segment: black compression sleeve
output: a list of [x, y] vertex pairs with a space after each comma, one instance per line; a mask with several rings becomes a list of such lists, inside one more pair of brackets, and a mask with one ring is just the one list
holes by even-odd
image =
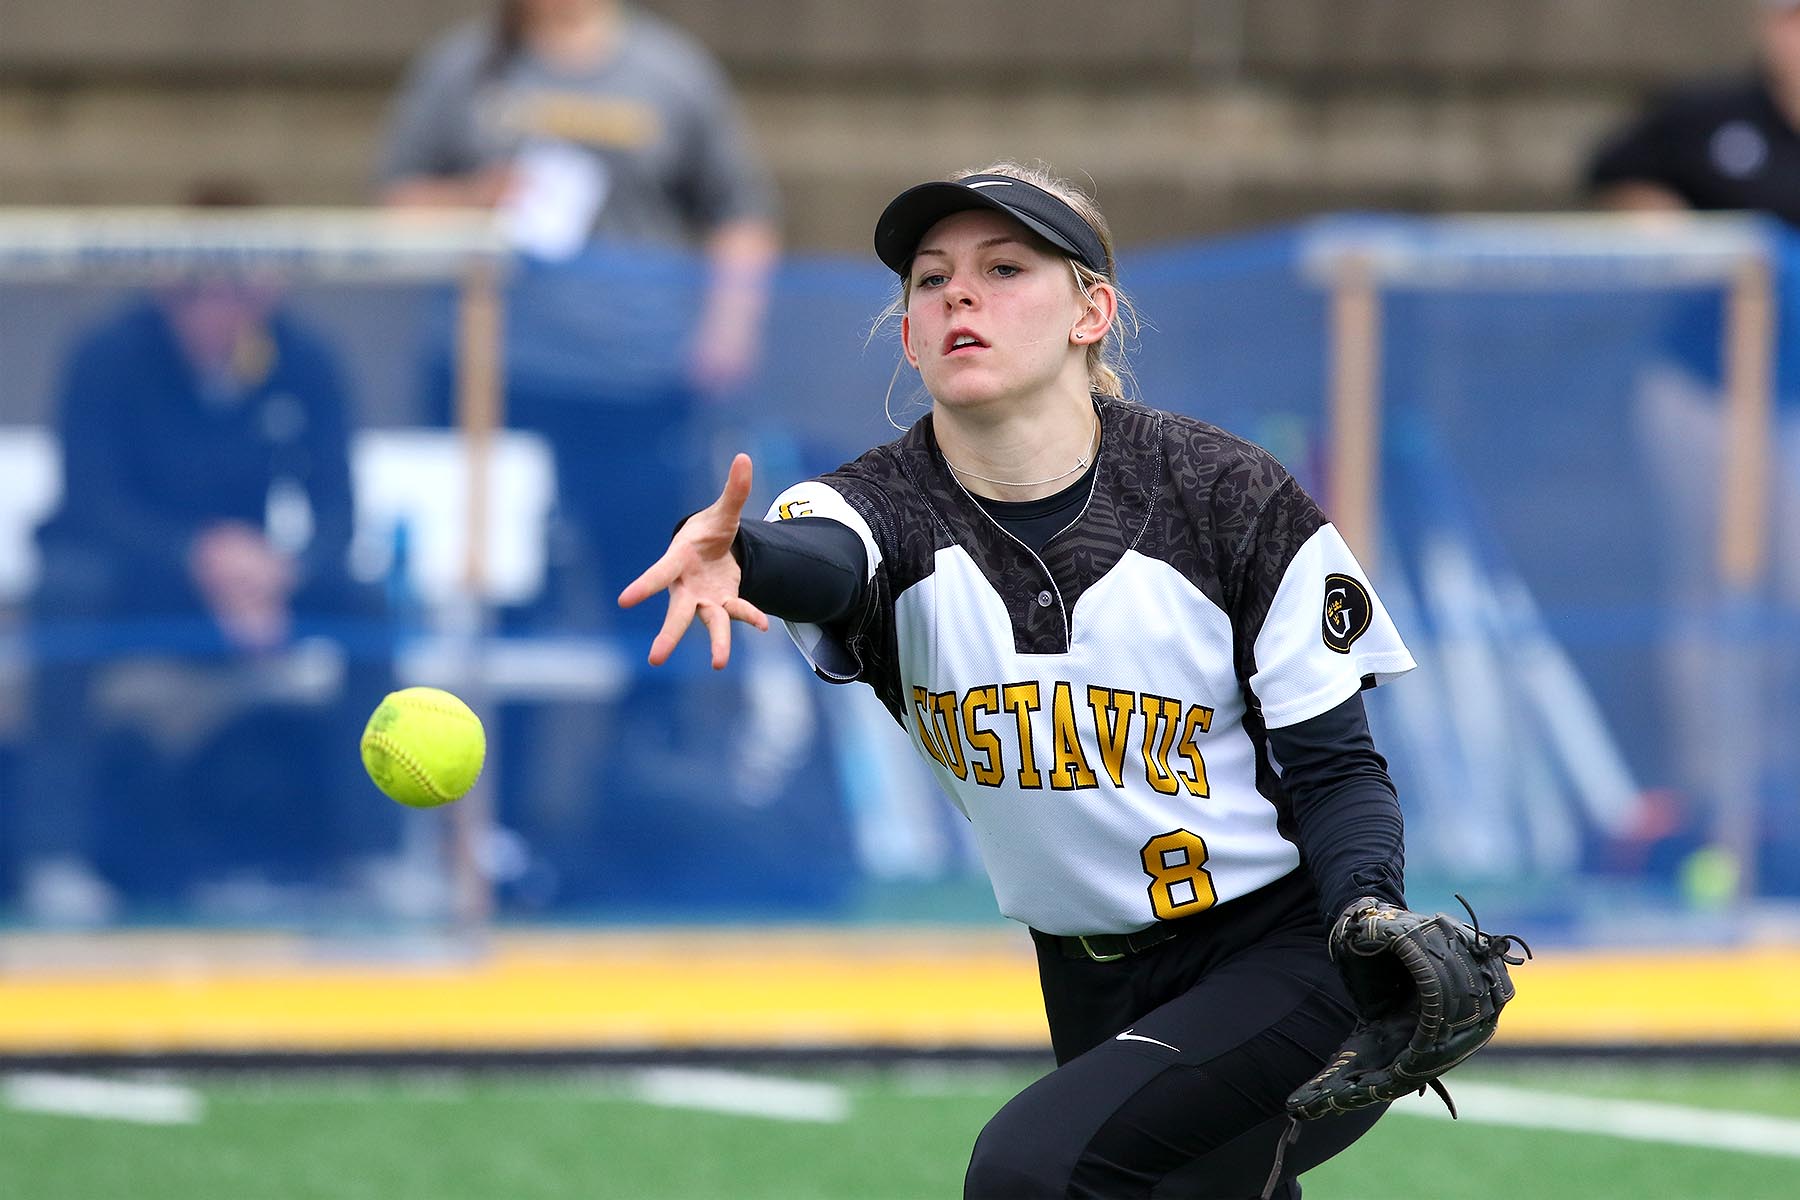
[[1269, 743], [1291, 804], [1300, 851], [1318, 887], [1322, 914], [1328, 926], [1354, 900], [1368, 894], [1404, 907], [1404, 852], [1402, 815], [1384, 758], [1375, 750], [1360, 693], [1323, 714], [1291, 726], [1268, 730]]
[[742, 569], [740, 595], [769, 615], [804, 623], [825, 624], [857, 612], [867, 589], [868, 555], [860, 536], [846, 524], [828, 518], [802, 517], [774, 522], [748, 521], [741, 524], [732, 549]]

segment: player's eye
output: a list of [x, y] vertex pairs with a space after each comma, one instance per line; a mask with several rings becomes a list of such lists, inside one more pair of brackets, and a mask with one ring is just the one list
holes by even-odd
[[1022, 273], [1022, 269], [1015, 265], [1007, 263], [1000, 263], [994, 265], [991, 269], [993, 273], [1003, 278], [1010, 278]]
[[935, 271], [924, 274], [915, 282], [915, 286], [920, 288], [941, 286], [949, 278], [945, 273]]

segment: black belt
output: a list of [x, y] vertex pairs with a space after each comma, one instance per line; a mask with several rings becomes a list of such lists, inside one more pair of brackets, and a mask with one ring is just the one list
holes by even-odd
[[1058, 936], [1054, 938], [1062, 955], [1068, 958], [1106, 962], [1115, 961], [1171, 940], [1183, 932], [1182, 922], [1163, 922], [1146, 929], [1127, 934], [1113, 935]]
[[1131, 933], [1076, 936], [1054, 936], [1032, 928], [1032, 937], [1041, 947], [1055, 942], [1054, 948], [1065, 958], [1109, 962], [1137, 954], [1180, 936], [1223, 937], [1222, 944], [1232, 946], [1247, 944], [1266, 934], [1284, 930], [1316, 928], [1316, 893], [1310, 877], [1304, 870], [1297, 869], [1241, 899]]

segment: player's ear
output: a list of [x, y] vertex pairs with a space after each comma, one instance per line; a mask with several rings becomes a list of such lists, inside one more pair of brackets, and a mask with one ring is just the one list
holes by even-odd
[[902, 316], [901, 335], [903, 352], [908, 362], [914, 369], [918, 369], [919, 363], [918, 357], [911, 345], [910, 338], [910, 317]]
[[1093, 345], [1109, 330], [1117, 314], [1117, 292], [1110, 284], [1098, 281], [1086, 287], [1084, 295], [1086, 306], [1071, 329], [1071, 339], [1082, 345]]

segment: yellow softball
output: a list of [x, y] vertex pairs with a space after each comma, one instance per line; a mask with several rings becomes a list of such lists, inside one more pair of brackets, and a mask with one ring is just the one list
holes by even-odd
[[445, 691], [427, 687], [411, 687], [387, 694], [370, 718], [361, 739], [361, 758], [371, 779], [389, 798], [414, 808], [433, 807], [455, 801], [470, 790], [480, 773], [485, 757], [485, 734], [479, 718], [461, 699]]

